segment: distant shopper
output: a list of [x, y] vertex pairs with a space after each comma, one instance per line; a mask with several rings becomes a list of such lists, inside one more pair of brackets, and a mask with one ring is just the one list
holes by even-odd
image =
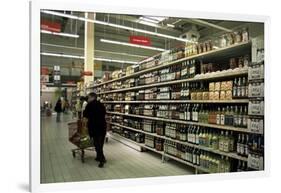
[[79, 119], [81, 119], [82, 106], [81, 101], [83, 100], [79, 99], [78, 99], [75, 105], [75, 110], [77, 113], [78, 120]]
[[55, 106], [55, 109], [54, 109], [57, 114], [57, 116], [56, 121], [59, 122], [60, 122], [60, 117], [62, 110], [62, 102], [60, 98], [59, 98]]
[[97, 102], [97, 97], [96, 93], [90, 93], [88, 103], [84, 111], [83, 116], [88, 119], [88, 128], [89, 136], [93, 139], [95, 148], [97, 154], [96, 161], [99, 161], [99, 167], [103, 167], [106, 160], [103, 151], [103, 147], [105, 139], [106, 133], [106, 124], [105, 117], [106, 111], [104, 105], [98, 101]]

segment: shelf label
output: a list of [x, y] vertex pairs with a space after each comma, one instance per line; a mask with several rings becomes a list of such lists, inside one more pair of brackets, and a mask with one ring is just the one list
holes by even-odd
[[248, 108], [249, 114], [254, 115], [263, 115], [264, 113], [264, 102], [262, 101], [250, 101], [249, 106], [249, 110]]
[[263, 97], [264, 95], [264, 83], [258, 83], [254, 84], [250, 84], [249, 87], [249, 96], [252, 97]]

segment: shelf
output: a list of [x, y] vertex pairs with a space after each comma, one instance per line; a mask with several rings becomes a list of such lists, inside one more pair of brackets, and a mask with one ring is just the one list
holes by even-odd
[[180, 80], [175, 80], [157, 83], [146, 85], [139, 86], [127, 88], [113, 90], [97, 93], [99, 95], [112, 93], [129, 91], [136, 90], [140, 90], [153, 87], [165, 86], [167, 85], [178, 84], [182, 83], [189, 82], [204, 80], [210, 80], [222, 78], [227, 77], [231, 77], [243, 75], [247, 75], [248, 73], [248, 68], [245, 68], [239, 69], [238, 68], [230, 71], [223, 71], [217, 72], [201, 75], [196, 76], [193, 78], [184, 79]]
[[164, 155], [164, 152], [163, 151], [159, 151], [151, 147], [147, 146], [144, 144], [142, 144], [142, 147], [149, 150], [157, 153], [161, 155]]
[[124, 144], [136, 150], [141, 151], [142, 143], [138, 143], [132, 140], [126, 138], [118, 134], [112, 133], [110, 133], [111, 138], [113, 138], [115, 140], [119, 141], [119, 142]]
[[186, 61], [187, 60], [199, 58], [210, 59], [216, 55], [221, 56], [219, 55], [225, 56], [230, 54], [231, 53], [237, 53], [237, 51], [241, 49], [242, 50], [250, 48], [251, 42], [245, 42], [237, 44], [236, 44], [223, 48], [221, 48], [207, 52], [192, 56], [187, 57], [177, 60], [170, 62], [166, 64], [162, 64], [158, 66], [151, 68], [139, 71], [135, 73], [125, 76], [115, 79], [111, 80], [95, 85], [89, 88], [94, 88], [107, 84], [117, 81], [118, 81], [134, 77], [147, 73], [165, 68], [180, 62]]
[[[145, 100], [145, 104], [146, 103], [150, 103], [154, 104], [161, 103], [195, 103], [249, 103], [249, 100], [247, 99], [234, 99], [232, 100], [148, 100], [150, 101]], [[138, 100], [140, 101], [102, 101], [102, 103], [109, 104], [127, 104], [136, 103], [136, 104], [140, 103], [144, 103], [144, 101]]]
[[186, 161], [176, 157], [166, 153], [165, 152], [164, 157], [167, 157], [174, 160], [184, 164], [192, 167], [196, 169], [198, 168], [198, 166]]
[[245, 157], [240, 156], [235, 153], [231, 152], [224, 152], [217, 150], [215, 150], [211, 148], [199, 145], [194, 144], [187, 142], [181, 141], [164, 136], [157, 135], [156, 133], [152, 133], [141, 130], [135, 129], [131, 127], [121, 125], [116, 123], [111, 122], [107, 122], [113, 125], [121, 127], [127, 129], [142, 133], [156, 137], [167, 140], [175, 142], [181, 144], [196, 148], [206, 151], [221, 155], [222, 155], [239, 160], [246, 161], [247, 161], [247, 158]]
[[171, 122], [181, 124], [195, 125], [205, 127], [214, 128], [218, 129], [234, 131], [240, 132], [251, 133], [255, 133], [245, 128], [241, 128], [230, 126], [219, 125], [213, 124], [203, 123], [187, 121], [182, 120], [178, 120], [163, 118], [154, 117], [139, 115], [129, 114], [114, 112], [107, 112], [108, 114], [112, 114], [116, 115], [132, 117], [139, 118], [147, 119], [152, 120], [158, 121]]

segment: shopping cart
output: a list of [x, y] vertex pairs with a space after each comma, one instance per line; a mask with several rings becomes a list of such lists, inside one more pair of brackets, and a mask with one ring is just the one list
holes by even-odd
[[78, 147], [76, 148], [71, 150], [72, 152], [73, 157], [76, 157], [76, 153], [78, 153], [80, 154], [82, 163], [86, 162], [85, 161], [85, 150], [92, 151], [96, 150], [94, 148], [93, 142], [90, 137], [89, 137], [87, 128], [87, 124], [86, 120], [78, 120], [76, 121], [75, 121], [68, 123], [69, 135], [69, 141], [76, 146]]

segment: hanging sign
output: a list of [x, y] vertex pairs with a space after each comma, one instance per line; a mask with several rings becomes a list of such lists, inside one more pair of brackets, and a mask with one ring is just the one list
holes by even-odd
[[150, 38], [143, 36], [129, 36], [129, 42], [133, 44], [137, 44], [142, 45], [149, 46], [151, 45], [151, 41]]
[[53, 32], [61, 32], [61, 24], [57, 22], [53, 22], [46, 20], [41, 20], [41, 29], [44, 30], [50, 31]]
[[80, 74], [83, 76], [92, 76], [93, 75], [92, 71], [84, 71]]

